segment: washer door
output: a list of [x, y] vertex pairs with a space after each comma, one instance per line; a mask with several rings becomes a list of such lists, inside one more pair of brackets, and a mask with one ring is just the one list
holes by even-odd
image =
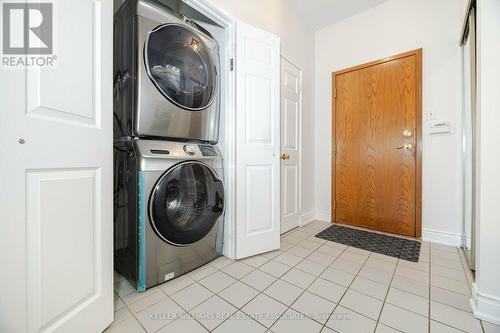
[[178, 106], [190, 110], [202, 110], [212, 103], [216, 94], [217, 84], [217, 74], [211, 51], [200, 36], [192, 30], [182, 26], [169, 24], [158, 27], [149, 33], [145, 46], [145, 62], [147, 73], [157, 88], [165, 97]]
[[157, 183], [151, 195], [149, 206], [151, 224], [158, 236], [168, 243], [176, 245], [188, 245], [203, 239], [212, 229], [223, 212], [224, 208], [224, 190], [222, 182], [211, 168], [200, 162], [193, 161], [178, 164], [164, 173]]

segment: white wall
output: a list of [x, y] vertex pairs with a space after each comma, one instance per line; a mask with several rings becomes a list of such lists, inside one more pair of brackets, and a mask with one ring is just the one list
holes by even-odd
[[[464, 0], [390, 0], [364, 12], [316, 32], [316, 65], [315, 166], [315, 209], [320, 213], [329, 214], [331, 198], [330, 191], [331, 156], [330, 152], [331, 128], [331, 72], [418, 48], [423, 48], [423, 125], [424, 129], [423, 142], [423, 234], [425, 238], [447, 243], [459, 244], [462, 227], [462, 210], [461, 193], [462, 189], [461, 154], [461, 119], [460, 56], [459, 39], [463, 16]], [[426, 127], [428, 114], [431, 110], [436, 120], [451, 120], [454, 125], [454, 133], [447, 135], [428, 135]]]
[[478, 0], [477, 7], [477, 38], [478, 92], [477, 106], [478, 124], [478, 172], [477, 177], [478, 181], [476, 222], [476, 281], [473, 286], [473, 303], [474, 313], [477, 317], [500, 325], [500, 272], [498, 268], [500, 249], [500, 218], [498, 212], [500, 193], [500, 137], [497, 132], [500, 125], [500, 95], [498, 90], [500, 73], [500, 0]]
[[314, 30], [306, 24], [298, 12], [291, 6], [287, 0], [258, 0], [246, 1], [224, 0], [208, 0], [234, 18], [280, 36], [281, 40], [281, 54], [303, 70], [303, 102], [302, 145], [302, 213], [306, 214], [314, 210], [314, 128], [314, 41]]

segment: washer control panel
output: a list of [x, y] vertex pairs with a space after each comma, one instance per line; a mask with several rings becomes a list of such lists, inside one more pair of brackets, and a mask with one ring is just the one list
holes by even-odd
[[196, 147], [197, 146], [193, 145], [186, 144], [186, 146], [185, 144], [183, 148], [185, 152], [185, 153], [191, 156], [196, 154]]
[[209, 145], [198, 145], [199, 148], [203, 156], [217, 156], [217, 153], [214, 147]]

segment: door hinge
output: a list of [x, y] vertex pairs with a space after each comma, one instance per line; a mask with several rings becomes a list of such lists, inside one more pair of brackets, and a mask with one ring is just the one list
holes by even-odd
[[230, 64], [229, 68], [231, 72], [232, 71], [234, 70], [234, 58], [231, 58], [230, 60]]
[[336, 200], [333, 200], [332, 207], [333, 205], [333, 210], [336, 210]]
[[333, 143], [332, 146], [332, 151], [333, 155], [336, 155], [337, 153], [337, 147], [335, 143]]
[[334, 96], [333, 95], [334, 99], [337, 98], [337, 88], [334, 88], [333, 94]]

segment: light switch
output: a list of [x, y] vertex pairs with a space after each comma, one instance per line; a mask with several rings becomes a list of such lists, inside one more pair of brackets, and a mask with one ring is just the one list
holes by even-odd
[[452, 130], [452, 126], [451, 121], [432, 121], [430, 122], [429, 123], [429, 133], [432, 134], [437, 134], [450, 133]]

